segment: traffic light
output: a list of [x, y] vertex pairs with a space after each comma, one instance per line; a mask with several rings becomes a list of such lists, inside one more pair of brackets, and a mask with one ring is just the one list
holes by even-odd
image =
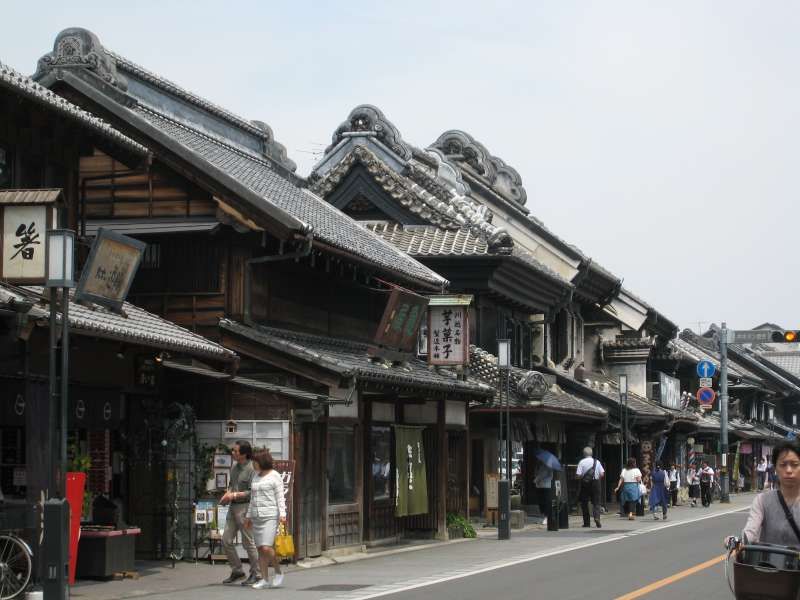
[[786, 330], [784, 331], [773, 331], [771, 336], [772, 342], [779, 343], [795, 343], [800, 342], [800, 331], [794, 330]]

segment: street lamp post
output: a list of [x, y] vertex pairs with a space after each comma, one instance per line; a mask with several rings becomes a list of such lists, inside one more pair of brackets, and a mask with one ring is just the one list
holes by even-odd
[[628, 444], [628, 421], [627, 398], [627, 375], [621, 374], [618, 379], [618, 386], [620, 397], [620, 408], [623, 413], [622, 416], [623, 435], [621, 452], [622, 462], [622, 466], [624, 469], [625, 463], [629, 455]]
[[720, 394], [719, 401], [720, 413], [721, 475], [720, 479], [721, 489], [721, 503], [730, 503], [729, 488], [730, 480], [727, 463], [729, 442], [728, 439], [728, 388], [727, 373], [728, 369], [727, 360], [728, 330], [725, 322], [722, 322], [720, 333], [720, 352], [721, 356], [720, 365]]
[[[502, 387], [502, 375], [505, 374], [506, 382], [506, 438], [505, 447], [506, 451], [505, 468], [505, 476], [498, 484], [498, 539], [505, 540], [510, 538], [510, 470], [511, 466], [510, 447], [510, 407], [509, 392], [510, 360], [510, 339], [498, 339], [498, 366], [501, 378], [499, 383]], [[501, 428], [500, 449], [503, 445], [502, 430], [503, 410], [502, 412], [502, 401], [499, 408]]]
[[60, 440], [57, 460], [53, 451], [54, 461], [58, 466], [58, 483], [51, 487], [59, 489], [61, 498], [66, 498], [67, 442], [67, 420], [69, 361], [69, 289], [75, 287], [74, 268], [75, 233], [65, 229], [54, 229], [47, 232], [46, 241], [46, 263], [45, 285], [50, 291], [50, 327], [49, 386], [52, 406], [57, 406], [55, 398], [59, 395], [56, 383], [56, 351], [57, 343], [56, 320], [56, 302], [58, 287], [62, 290], [62, 327], [61, 350], [60, 411], [60, 436], [50, 438]]

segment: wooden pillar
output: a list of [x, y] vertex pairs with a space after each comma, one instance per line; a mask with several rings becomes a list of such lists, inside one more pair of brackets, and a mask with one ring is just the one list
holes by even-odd
[[[58, 454], [59, 442], [58, 438], [50, 435], [50, 423], [58, 418], [58, 406], [51, 403], [47, 381], [32, 381], [28, 379], [25, 383], [24, 393], [25, 411], [26, 501], [35, 507], [35, 528], [28, 540], [31, 544], [34, 556], [34, 575], [37, 580], [44, 578], [44, 563], [40, 559], [42, 552], [40, 545], [42, 518], [42, 500], [57, 496], [56, 464], [55, 459]], [[50, 484], [56, 486], [51, 489]]]
[[48, 485], [56, 483], [54, 457], [58, 456], [57, 450], [58, 440], [51, 437], [48, 426], [51, 420], [55, 421], [58, 417], [58, 407], [51, 404], [49, 397], [48, 385], [46, 381], [36, 381], [26, 380], [25, 385], [25, 414], [26, 434], [25, 438], [26, 452], [26, 498], [29, 502], [36, 503], [40, 502], [42, 495], [47, 498], [56, 496], [56, 488], [50, 490]]
[[370, 541], [374, 538], [371, 533], [372, 523], [371, 517], [374, 494], [374, 484], [372, 476], [372, 459], [371, 436], [372, 406], [372, 400], [365, 400], [362, 404], [363, 417], [362, 421], [364, 430], [363, 437], [363, 447], [362, 454], [364, 458], [362, 462], [363, 492], [361, 495], [362, 505], [362, 541]]
[[438, 454], [437, 461], [438, 465], [437, 474], [437, 503], [436, 512], [437, 526], [436, 539], [448, 540], [446, 520], [446, 512], [447, 504], [446, 500], [448, 475], [448, 447], [446, 425], [446, 400], [440, 399], [437, 406], [437, 438]]
[[469, 521], [470, 515], [470, 504], [471, 474], [472, 446], [470, 424], [469, 404], [467, 401], [464, 406], [466, 427], [465, 434], [464, 460], [465, 476], [465, 498], [466, 502], [465, 507], [465, 516]]

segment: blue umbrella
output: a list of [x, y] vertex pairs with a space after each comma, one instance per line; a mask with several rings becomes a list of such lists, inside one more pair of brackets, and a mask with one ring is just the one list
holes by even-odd
[[536, 449], [535, 454], [536, 458], [549, 468], [555, 471], [561, 471], [562, 467], [561, 463], [555, 455], [548, 451], [543, 449]]

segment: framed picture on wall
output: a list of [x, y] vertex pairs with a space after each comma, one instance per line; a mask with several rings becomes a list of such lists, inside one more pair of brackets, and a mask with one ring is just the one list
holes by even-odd
[[225, 453], [218, 453], [214, 455], [214, 468], [231, 468], [232, 464], [232, 458], [231, 454]]
[[228, 485], [228, 473], [220, 472], [215, 474], [216, 489], [227, 489]]

